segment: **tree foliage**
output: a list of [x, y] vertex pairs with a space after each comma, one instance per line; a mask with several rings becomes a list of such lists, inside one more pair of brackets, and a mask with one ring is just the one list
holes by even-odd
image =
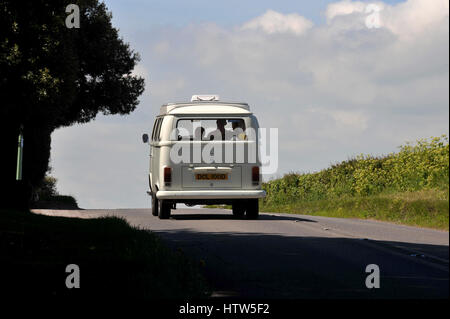
[[111, 23], [111, 15], [104, 4], [94, 0], [70, 1], [80, 7], [80, 28], [67, 28], [65, 24], [67, 2], [59, 0], [0, 0], [0, 113], [1, 125], [0, 132], [5, 142], [3, 158], [6, 178], [2, 180], [3, 185], [12, 191], [15, 178], [15, 165], [17, 153], [17, 137], [22, 124], [24, 128], [24, 181], [29, 187], [39, 185], [47, 170], [50, 153], [50, 135], [56, 128], [91, 121], [100, 112], [104, 114], [128, 114], [136, 108], [138, 100], [144, 89], [143, 79], [133, 75], [132, 71], [140, 57], [125, 43]]

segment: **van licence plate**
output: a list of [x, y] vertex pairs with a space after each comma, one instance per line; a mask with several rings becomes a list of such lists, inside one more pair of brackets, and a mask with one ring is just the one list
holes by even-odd
[[228, 180], [228, 174], [209, 173], [204, 173], [206, 174], [195, 174], [195, 179], [198, 180]]

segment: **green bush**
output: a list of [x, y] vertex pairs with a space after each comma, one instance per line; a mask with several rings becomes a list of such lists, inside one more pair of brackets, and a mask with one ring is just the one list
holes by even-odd
[[[35, 191], [31, 205], [32, 208], [49, 209], [78, 209], [78, 205], [76, 199], [72, 196], [59, 194], [56, 186], [57, 182], [56, 178], [49, 175], [46, 175], [40, 185]], [[48, 173], [52, 172], [49, 169]]]
[[430, 189], [444, 190], [449, 188], [449, 151], [448, 136], [443, 136], [419, 140], [414, 144], [408, 143], [400, 147], [399, 152], [390, 154], [386, 156], [376, 157], [369, 155], [361, 155], [349, 160], [339, 163], [317, 173], [303, 174], [290, 173], [279, 179], [263, 183], [263, 187], [268, 193], [262, 204], [269, 205], [287, 204], [296, 201], [312, 201], [328, 199], [336, 199], [344, 197], [376, 195], [376, 194], [415, 191]]
[[36, 191], [37, 197], [40, 200], [49, 200], [54, 197], [59, 195], [59, 194], [56, 187], [57, 179], [51, 176], [45, 176], [45, 177], [40, 186]]

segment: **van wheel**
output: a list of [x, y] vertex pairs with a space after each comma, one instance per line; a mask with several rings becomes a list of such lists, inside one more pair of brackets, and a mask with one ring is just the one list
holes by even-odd
[[249, 219], [258, 219], [259, 215], [259, 206], [258, 199], [251, 199], [246, 206], [246, 218]]
[[171, 203], [165, 200], [160, 200], [158, 201], [159, 205], [158, 209], [159, 211], [159, 215], [158, 215], [160, 219], [168, 219], [170, 218], [171, 208]]
[[154, 216], [158, 216], [158, 200], [155, 193], [153, 193], [152, 196], [152, 215]]
[[234, 203], [232, 206], [232, 212], [235, 217], [243, 217], [245, 213], [245, 206], [241, 203]]

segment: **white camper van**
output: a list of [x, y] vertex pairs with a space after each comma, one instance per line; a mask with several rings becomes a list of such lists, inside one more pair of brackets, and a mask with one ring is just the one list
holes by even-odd
[[260, 166], [258, 144], [258, 122], [247, 103], [222, 102], [217, 95], [194, 95], [189, 103], [168, 103], [161, 106], [160, 113], [155, 120], [151, 136], [143, 134], [143, 142], [150, 145], [149, 189], [148, 194], [152, 196], [152, 214], [162, 219], [170, 218], [171, 209], [176, 209], [176, 203], [183, 203], [187, 205], [218, 204], [232, 205], [233, 214], [237, 217], [245, 216], [249, 219], [257, 219], [259, 214], [258, 199], [267, 195], [261, 188]]

